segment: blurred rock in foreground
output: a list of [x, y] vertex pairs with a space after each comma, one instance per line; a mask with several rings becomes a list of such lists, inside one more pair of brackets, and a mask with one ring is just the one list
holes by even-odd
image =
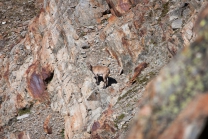
[[159, 76], [157, 77], [147, 85], [142, 102], [140, 102], [140, 109], [134, 121], [133, 126], [127, 137], [129, 139], [198, 139], [204, 139], [208, 138], [208, 106], [208, 60], [208, 45], [208, 4], [204, 9], [199, 15], [196, 25], [195, 30], [197, 30], [198, 37], [190, 46], [182, 50], [182, 52], [175, 57], [168, 65], [161, 70]]

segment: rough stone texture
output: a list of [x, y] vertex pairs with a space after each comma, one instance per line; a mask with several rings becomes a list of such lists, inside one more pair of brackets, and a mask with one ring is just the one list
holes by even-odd
[[[15, 132], [23, 131], [28, 132], [31, 138], [63, 138], [58, 132], [55, 127], [57, 123], [62, 124], [64, 118], [64, 126], [63, 135], [65, 139], [86, 138], [121, 138], [125, 136], [130, 121], [137, 111], [137, 102], [141, 100], [145, 85], [155, 76], [162, 67], [170, 61], [173, 56], [177, 57], [177, 53], [195, 39], [195, 33], [193, 33], [193, 26], [197, 13], [205, 2], [196, 0], [190, 0], [187, 6], [187, 2], [178, 0], [174, 1], [139, 0], [117, 0], [113, 1], [109, 0], [72, 0], [68, 1], [62, 0], [39, 0], [36, 5], [42, 7], [39, 14], [30, 21], [27, 33], [22, 33], [23, 39], [9, 50], [5, 48], [0, 51], [0, 67], [2, 72], [0, 74], [0, 122], [1, 130], [4, 134], [2, 136], [8, 137]], [[33, 131], [26, 128], [20, 128], [19, 131], [14, 131], [14, 127], [26, 127], [29, 121], [21, 124], [16, 121], [16, 117], [21, 109], [34, 108], [34, 114], [26, 118], [33, 119], [38, 108], [36, 108], [43, 105], [40, 110], [47, 109], [40, 118], [44, 121], [48, 115], [53, 114], [57, 112], [60, 116], [58, 121], [53, 121], [52, 134], [46, 135], [43, 128], [43, 122], [40, 126], [34, 125]], [[95, 80], [92, 74], [88, 69], [86, 65], [87, 61], [94, 65], [104, 65], [109, 67], [111, 71], [108, 89], [102, 89], [103, 82], [101, 79], [99, 87], [95, 84]], [[135, 67], [143, 62], [149, 63], [148, 67], [144, 69], [136, 80], [134, 84], [129, 87], [128, 82], [133, 76]], [[171, 25], [179, 18], [183, 21], [179, 28], [172, 28]], [[150, 113], [151, 108], [147, 106], [143, 113]], [[173, 69], [171, 70], [177, 70], [180, 66]], [[62, 127], [58, 130], [62, 133]]]
[[208, 87], [208, 78], [207, 71], [208, 65], [207, 61], [208, 55], [207, 44], [208, 40], [207, 36], [208, 26], [208, 4], [201, 13], [197, 21], [196, 28], [198, 36], [196, 40], [188, 48], [184, 48], [182, 52], [177, 56], [164, 68], [161, 71], [157, 78], [150, 82], [147, 87], [141, 102], [140, 103], [140, 109], [138, 113], [134, 122], [132, 129], [127, 138], [130, 139], [138, 138], [139, 139], [150, 139], [154, 138], [163, 139], [167, 138], [174, 139], [189, 139], [206, 138], [208, 137], [207, 130], [207, 121], [208, 111], [206, 106], [208, 99], [207, 95]]

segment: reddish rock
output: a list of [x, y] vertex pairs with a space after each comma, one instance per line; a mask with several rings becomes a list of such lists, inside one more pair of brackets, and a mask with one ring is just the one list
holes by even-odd
[[131, 7], [131, 2], [128, 0], [106, 0], [106, 1], [108, 4], [113, 14], [119, 17], [123, 15], [124, 13], [128, 12]]
[[[16, 133], [12, 133], [7, 137], [10, 139], [31, 139], [29, 133], [28, 133], [24, 131]], [[5, 137], [5, 139], [6, 139], [6, 138]]]
[[52, 127], [49, 127], [49, 123], [51, 118], [51, 115], [48, 115], [44, 122], [43, 127], [44, 131], [48, 134], [52, 134]]
[[46, 87], [43, 81], [43, 80], [40, 75], [34, 72], [33, 72], [28, 83], [29, 85], [29, 89], [32, 95], [35, 99], [39, 99], [43, 97], [46, 93], [45, 91]]
[[143, 62], [137, 66], [134, 70], [134, 74], [132, 78], [130, 79], [129, 83], [131, 83], [131, 85], [140, 74], [141, 74], [142, 70], [144, 70], [148, 65], [148, 63], [144, 62]]
[[27, 78], [28, 90], [30, 94], [34, 99], [41, 100], [41, 101], [48, 100], [49, 95], [46, 89], [46, 87], [47, 83], [52, 79], [50, 79], [53, 75], [52, 76], [52, 72], [48, 71], [50, 70], [46, 68], [42, 68], [38, 67], [40, 66], [38, 62], [36, 62], [30, 66], [27, 70], [26, 72], [27, 74]]
[[108, 20], [109, 24], [111, 24], [115, 23], [118, 19], [119, 18], [113, 15], [111, 16], [110, 16]]
[[16, 99], [17, 104], [16, 102], [17, 108], [23, 108], [25, 106], [24, 99], [20, 94], [17, 94], [16, 98], [17, 100]]
[[94, 125], [93, 123], [91, 131], [94, 132], [98, 129], [100, 128], [100, 123], [96, 121], [95, 123], [94, 121]]
[[103, 41], [105, 41], [106, 37], [105, 33], [103, 32], [101, 32], [99, 36], [100, 36], [100, 40]]
[[110, 125], [106, 120], [101, 128], [102, 129], [110, 132], [115, 133], [115, 129], [111, 126], [113, 126], [111, 122]]

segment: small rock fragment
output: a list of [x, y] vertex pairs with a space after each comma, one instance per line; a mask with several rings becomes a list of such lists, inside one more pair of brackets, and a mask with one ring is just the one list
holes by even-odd
[[172, 28], [175, 29], [182, 28], [182, 19], [177, 19], [173, 21], [171, 25]]
[[49, 127], [49, 123], [51, 116], [52, 115], [48, 115], [44, 122], [44, 123], [43, 127], [45, 132], [48, 134], [52, 134], [52, 127]]
[[28, 31], [23, 31], [22, 33], [21, 31], [21, 36], [24, 38], [27, 32]]
[[22, 115], [17, 117], [17, 120], [23, 119], [29, 117], [29, 114], [24, 114]]

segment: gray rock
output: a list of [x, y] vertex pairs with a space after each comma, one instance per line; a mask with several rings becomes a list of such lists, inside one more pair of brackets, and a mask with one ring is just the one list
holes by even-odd
[[184, 20], [180, 19], [177, 19], [173, 21], [171, 25], [172, 28], [175, 29], [182, 28], [183, 21], [182, 23], [182, 21]]
[[22, 33], [21, 31], [21, 36], [24, 38], [27, 32], [28, 31], [23, 31]]

